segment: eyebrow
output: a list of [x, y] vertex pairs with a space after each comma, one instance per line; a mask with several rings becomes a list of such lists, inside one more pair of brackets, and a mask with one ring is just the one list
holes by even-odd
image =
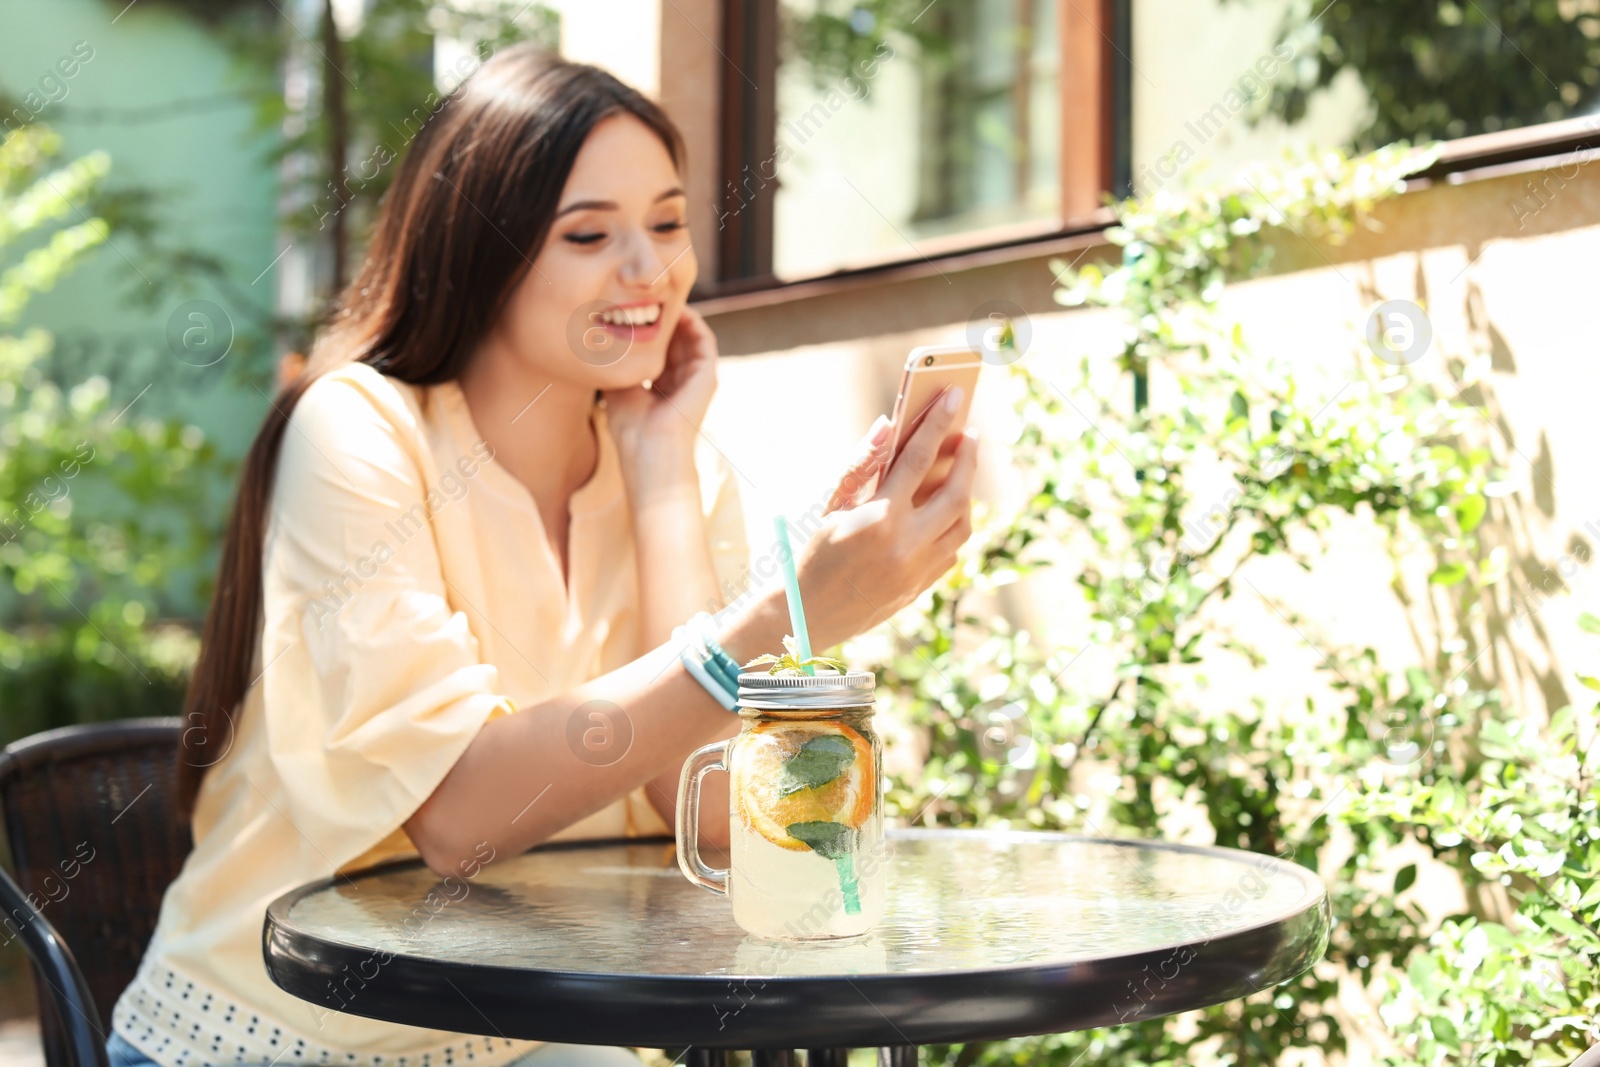
[[[618, 210], [619, 206], [615, 201], [603, 200], [585, 200], [572, 203], [559, 210], [555, 217], [557, 218], [576, 211], [587, 210]], [[665, 200], [686, 195], [682, 188], [675, 186], [660, 194], [652, 203], [659, 203]]]

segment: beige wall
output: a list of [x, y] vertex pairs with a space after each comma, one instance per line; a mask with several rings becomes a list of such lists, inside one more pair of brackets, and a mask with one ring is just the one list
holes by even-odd
[[[1504, 627], [1512, 593], [1564, 575], [1533, 623], [1485, 654], [1472, 669], [1478, 684], [1501, 684], [1532, 711], [1586, 696], [1570, 672], [1599, 658], [1574, 625], [1580, 609], [1600, 611], [1600, 591], [1588, 547], [1600, 536], [1600, 472], [1592, 462], [1600, 370], [1589, 331], [1595, 277], [1600, 277], [1600, 171], [1566, 167], [1421, 188], [1383, 206], [1380, 231], [1360, 234], [1345, 248], [1315, 248], [1286, 237], [1279, 274], [1232, 288], [1223, 301], [1259, 350], [1277, 352], [1331, 391], [1369, 355], [1352, 343], [1373, 305], [1383, 298], [1416, 299], [1428, 309], [1436, 331], [1434, 347], [1408, 372], [1443, 382], [1447, 367], [1481, 351], [1490, 357], [1482, 435], [1506, 467], [1517, 492], [1494, 503], [1484, 538], [1511, 553], [1511, 580], [1500, 590], [1498, 611], [1469, 629], [1473, 648]], [[957, 263], [921, 264], [879, 284], [817, 284], [760, 305], [751, 297], [708, 302], [703, 306], [723, 343], [721, 383], [705, 432], [739, 470], [752, 537], [760, 552], [776, 510], [796, 515], [825, 493], [875, 414], [889, 409], [905, 352], [915, 344], [959, 340], [975, 307], [998, 296], [1021, 305], [1032, 316], [1030, 367], [1064, 383], [1063, 361], [1115, 349], [1114, 324], [1104, 312], [1063, 311], [1051, 305], [1047, 256], [1085, 252], [1065, 242], [1044, 252], [988, 254]], [[1390, 590], [1392, 566], [1366, 524], [1342, 522], [1331, 531], [1327, 557], [1309, 576], [1278, 560], [1257, 561], [1246, 573], [1262, 592], [1305, 613], [1310, 648], [1250, 596], [1229, 602], [1229, 619], [1277, 642], [1268, 672], [1238, 672], [1231, 695], [1261, 689], [1270, 697], [1277, 677], [1299, 692], [1327, 647], [1372, 642], [1397, 666], [1417, 658], [1416, 626], [1428, 645], [1453, 609], [1423, 582], [1411, 584], [1422, 599], [1407, 613]], [[1042, 637], [1067, 649], [1082, 645], [1081, 612], [1059, 607], [1077, 601], [1075, 587], [1056, 578], [1019, 597], [1010, 607]], [[986, 433], [984, 496], [1003, 499], [1007, 486], [1006, 409], [996, 375], [983, 387], [978, 418]], [[1511, 209], [1530, 181], [1544, 182], [1547, 207], [1520, 221]], [[1126, 382], [1112, 379], [1103, 388], [1126, 390]]]

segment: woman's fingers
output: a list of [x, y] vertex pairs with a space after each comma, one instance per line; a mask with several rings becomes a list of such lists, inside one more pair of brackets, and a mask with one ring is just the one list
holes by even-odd
[[911, 498], [936, 460], [942, 444], [947, 436], [962, 402], [964, 392], [959, 386], [948, 389], [932, 402], [927, 413], [894, 463], [881, 492], [889, 496]]
[[972, 534], [971, 506], [969, 501], [964, 511], [955, 518], [949, 526], [940, 533], [933, 543], [934, 553], [942, 558], [954, 555], [966, 542]]
[[669, 396], [680, 386], [683, 380], [698, 372], [700, 364], [708, 361], [714, 364], [716, 354], [715, 339], [703, 318], [692, 308], [684, 307], [669, 344], [666, 364], [662, 376], [655, 384], [659, 392]]
[[852, 506], [864, 491], [870, 491], [887, 457], [888, 434], [890, 423], [886, 416], [880, 415], [870, 428], [851, 464], [833, 492], [825, 510], [825, 514]]
[[977, 467], [978, 440], [974, 431], [968, 430], [962, 436], [955, 452], [949, 475], [944, 482], [917, 510], [926, 529], [943, 531], [961, 516], [970, 512], [970, 503]]
[[[954, 433], [955, 412], [963, 398], [957, 393], [950, 407], [944, 395], [930, 407], [876, 493], [866, 500], [860, 476], [877, 477], [894, 431], [878, 420], [829, 503], [829, 510], [839, 512], [807, 546], [800, 562], [813, 634], [828, 633], [839, 639], [861, 633], [912, 601], [957, 561], [959, 548], [972, 536], [971, 493], [976, 471], [978, 442], [974, 432]], [[924, 503], [913, 503], [937, 461], [941, 484], [929, 489]]]
[[686, 306], [681, 310], [678, 323], [675, 328], [674, 339], [694, 344], [704, 343], [709, 340], [714, 342], [714, 337], [703, 317], [692, 307]]
[[683, 308], [667, 350], [665, 364], [658, 378], [652, 382], [650, 392], [658, 402], [655, 406], [656, 417], [664, 419], [668, 415], [687, 426], [698, 427], [703, 420], [716, 387], [717, 346], [714, 334], [701, 316], [691, 308]]

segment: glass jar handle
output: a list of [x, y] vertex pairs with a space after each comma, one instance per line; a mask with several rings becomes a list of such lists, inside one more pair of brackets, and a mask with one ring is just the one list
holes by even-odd
[[727, 894], [728, 870], [709, 868], [701, 858], [698, 847], [701, 783], [705, 774], [714, 770], [727, 770], [727, 757], [731, 742], [725, 741], [706, 745], [692, 753], [684, 763], [680, 779], [676, 812], [676, 853], [681, 871], [688, 880], [713, 892]]

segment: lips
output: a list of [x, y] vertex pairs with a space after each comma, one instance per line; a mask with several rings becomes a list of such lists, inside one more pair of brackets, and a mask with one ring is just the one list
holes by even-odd
[[590, 321], [612, 335], [628, 341], [647, 341], [659, 334], [664, 308], [660, 302], [644, 302], [625, 305], [618, 305], [589, 313]]

